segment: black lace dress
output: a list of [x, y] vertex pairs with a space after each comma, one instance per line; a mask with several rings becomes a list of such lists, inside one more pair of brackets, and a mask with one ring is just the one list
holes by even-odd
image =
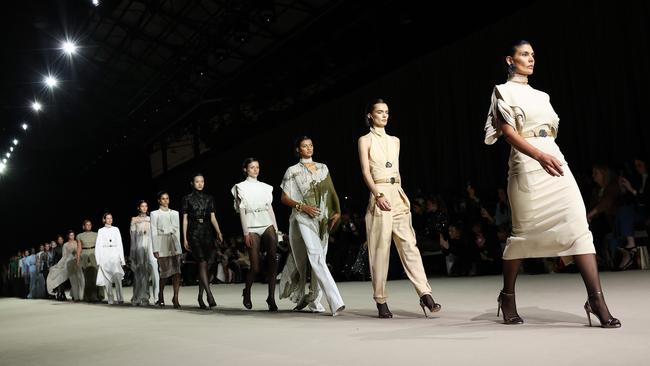
[[215, 231], [210, 221], [211, 213], [215, 213], [215, 206], [213, 197], [200, 191], [195, 190], [190, 194], [184, 196], [182, 202], [182, 213], [188, 215], [187, 239], [191, 248], [194, 259], [198, 261], [208, 261], [212, 256], [215, 249]]

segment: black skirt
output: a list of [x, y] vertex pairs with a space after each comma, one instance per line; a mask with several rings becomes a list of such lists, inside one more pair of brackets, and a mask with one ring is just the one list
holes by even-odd
[[215, 244], [214, 229], [209, 221], [201, 223], [197, 222], [191, 222], [188, 226], [188, 237], [189, 245], [191, 249], [193, 258], [197, 261], [207, 261], [212, 257], [215, 250]]

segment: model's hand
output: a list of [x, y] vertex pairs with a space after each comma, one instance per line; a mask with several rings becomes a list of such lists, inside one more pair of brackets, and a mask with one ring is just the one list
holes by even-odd
[[391, 211], [391, 206], [389, 202], [386, 198], [387, 197], [381, 197], [376, 199], [376, 203], [380, 210], [385, 211]]
[[314, 218], [320, 215], [320, 211], [317, 207], [308, 205], [302, 205], [301, 208], [302, 212], [304, 212], [311, 217]]
[[536, 159], [547, 173], [553, 176], [563, 176], [562, 163], [557, 159], [551, 155], [545, 153], [541, 153]]
[[153, 254], [156, 259], [159, 259], [159, 252], [154, 252]]
[[338, 213], [336, 213], [330, 217], [329, 224], [329, 231], [331, 231], [335, 226], [340, 219], [340, 214]]
[[223, 236], [220, 230], [218, 233], [217, 231], [217, 239], [219, 243], [223, 243]]
[[244, 235], [244, 243], [247, 248], [252, 248], [253, 244], [253, 241], [252, 234], [250, 233]]
[[186, 238], [183, 243], [183, 245], [186, 251], [191, 252], [191, 250], [188, 242]]

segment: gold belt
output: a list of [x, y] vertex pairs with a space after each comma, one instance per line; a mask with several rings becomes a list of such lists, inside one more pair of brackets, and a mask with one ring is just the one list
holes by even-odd
[[542, 137], [556, 137], [556, 132], [555, 128], [546, 126], [543, 126], [532, 130], [520, 133], [520, 134], [523, 138]]
[[375, 178], [374, 183], [389, 183], [391, 184], [400, 183], [400, 179], [396, 177], [392, 177], [390, 178], [380, 179], [376, 179]]

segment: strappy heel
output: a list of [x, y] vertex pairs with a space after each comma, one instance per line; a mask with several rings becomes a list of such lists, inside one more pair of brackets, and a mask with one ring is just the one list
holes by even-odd
[[441, 310], [441, 305], [435, 302], [431, 295], [429, 294], [425, 294], [420, 297], [420, 305], [422, 308], [425, 318], [429, 317], [428, 316], [426, 312], [426, 308], [427, 309], [432, 313], [437, 312]]
[[[514, 293], [510, 294], [501, 291], [498, 297], [497, 301], [498, 305], [497, 312], [498, 317], [503, 307], [503, 311], [502, 313], [504, 324], [508, 325], [512, 325], [523, 324], [524, 320], [518, 315], [516, 308], [515, 295]], [[504, 298], [511, 300], [513, 305], [514, 309], [507, 309], [503, 306]], [[510, 313], [511, 314], [506, 314], [506, 312]], [[515, 312], [513, 314], [510, 312]]]
[[584, 305], [584, 309], [586, 313], [590, 328], [592, 325], [592, 323], [590, 315], [592, 314], [599, 320], [601, 328], [620, 328], [622, 325], [619, 319], [613, 317], [609, 313], [609, 319], [603, 321], [597, 313], [593, 311], [590, 301], [593, 298], [598, 297], [602, 298], [602, 302], [604, 303], [604, 298], [603, 293], [599, 291], [588, 295], [588, 299]]

